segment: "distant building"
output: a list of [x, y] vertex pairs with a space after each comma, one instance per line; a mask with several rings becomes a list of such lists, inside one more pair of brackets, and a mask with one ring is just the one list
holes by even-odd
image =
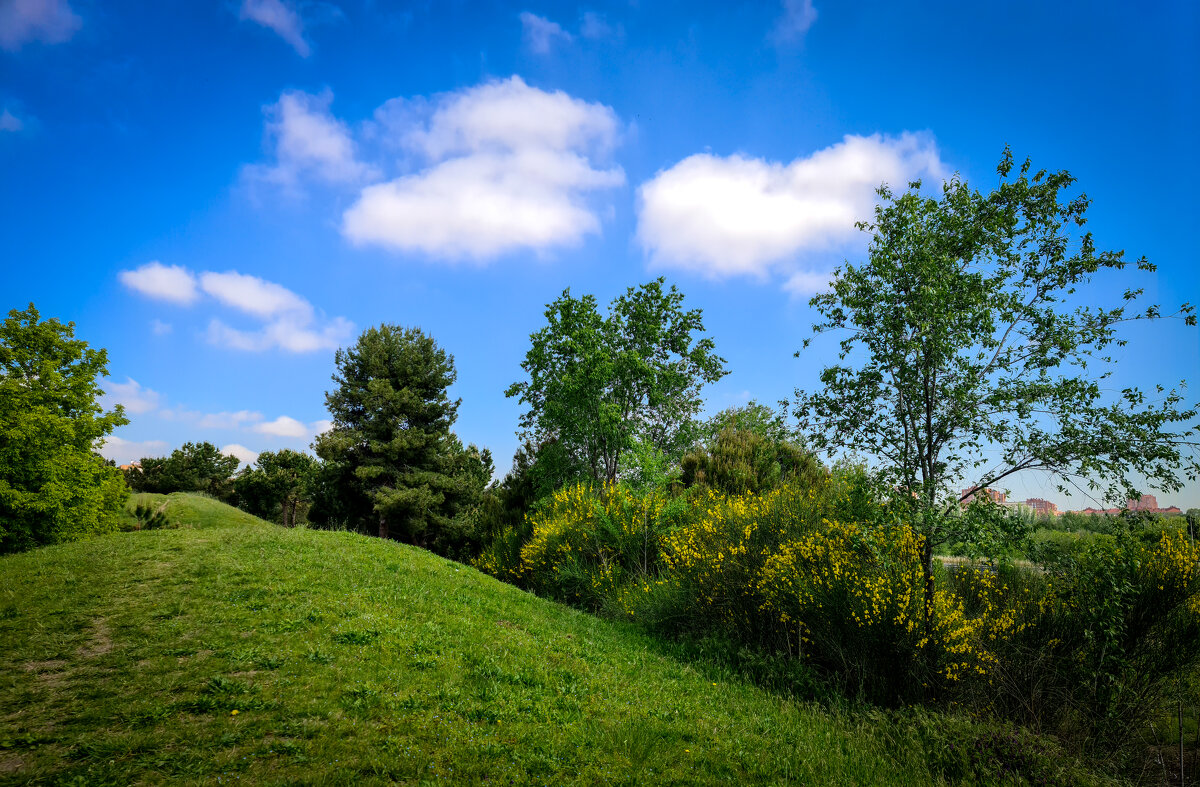
[[985, 495], [993, 502], [1000, 505], [1006, 505], [1006, 494], [1002, 491], [985, 488], [981, 490], [963, 489], [960, 493], [960, 500], [963, 505], [968, 505], [973, 502], [978, 498]]
[[1075, 513], [1087, 515], [1097, 515], [1104, 514], [1116, 516], [1125, 511], [1156, 514], [1170, 516], [1179, 515], [1183, 513], [1177, 506], [1170, 506], [1162, 509], [1154, 495], [1143, 495], [1136, 500], [1132, 499], [1127, 500], [1125, 508], [1121, 509], [1117, 508], [1098, 509], [1090, 507]]
[[1031, 509], [1034, 514], [1041, 516], [1057, 516], [1059, 513], [1056, 504], [1044, 499], [1035, 498], [1025, 500], [1024, 505]]
[[1138, 500], [1130, 499], [1126, 501], [1126, 509], [1133, 511], [1145, 511], [1158, 512], [1159, 508], [1158, 501], [1154, 495], [1142, 495]]
[[127, 471], [137, 469], [135, 470], [141, 471], [142, 469], [141, 463], [136, 461], [129, 464], [123, 464], [118, 466], [120, 470]]

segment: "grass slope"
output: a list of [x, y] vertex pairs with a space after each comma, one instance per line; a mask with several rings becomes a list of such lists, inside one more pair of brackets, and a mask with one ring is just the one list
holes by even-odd
[[176, 495], [141, 498], [163, 506], [177, 529], [124, 533], [0, 559], [0, 781], [67, 784], [242, 783], [332, 784], [389, 782], [518, 783], [690, 783], [933, 784], [920, 743], [879, 718], [831, 714], [814, 706], [786, 701], [736, 681], [714, 681], [695, 665], [676, 661], [636, 630], [555, 605], [423, 551], [358, 535], [279, 528], [205, 498]]

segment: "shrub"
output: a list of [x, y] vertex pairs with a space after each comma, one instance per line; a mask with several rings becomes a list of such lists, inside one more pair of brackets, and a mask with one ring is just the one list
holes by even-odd
[[994, 709], [1004, 716], [1106, 749], [1128, 742], [1131, 729], [1140, 728], [1175, 675], [1200, 661], [1200, 581], [1197, 570], [1198, 550], [1183, 532], [1166, 532], [1154, 545], [1125, 530], [1086, 540], [1073, 549], [1043, 553], [1045, 577], [1027, 575], [1023, 582], [1029, 589], [1010, 595], [1009, 605], [1019, 624], [998, 645], [998, 666], [990, 693]]
[[661, 537], [660, 518], [666, 503], [665, 496], [656, 492], [635, 493], [628, 486], [607, 484], [594, 488], [579, 484], [555, 493], [528, 517], [529, 540], [521, 549], [520, 577], [523, 583], [541, 593], [593, 609], [601, 609], [618, 599], [620, 586], [635, 581], [645, 582], [657, 573]]

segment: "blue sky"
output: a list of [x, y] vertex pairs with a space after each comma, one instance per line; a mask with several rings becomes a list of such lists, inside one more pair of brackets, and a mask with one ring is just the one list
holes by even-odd
[[[306, 445], [328, 417], [323, 405], [336, 347], [380, 321], [422, 327], [456, 358], [460, 437], [492, 449], [502, 471], [515, 450], [518, 404], [504, 398], [547, 304], [566, 288], [608, 300], [626, 288], [663, 274], [699, 308], [732, 374], [706, 391], [709, 413], [750, 399], [773, 403], [814, 382], [833, 345], [793, 358], [814, 317], [806, 301], [840, 260], [860, 258], [867, 242], [852, 223], [870, 212], [873, 186], [955, 173], [988, 188], [1004, 144], [1039, 167], [1070, 170], [1093, 201], [1090, 224], [1099, 245], [1149, 257], [1159, 271], [1136, 280], [1154, 301], [1173, 307], [1200, 294], [1194, 237], [1200, 14], [1193, 3], [972, 3], [674, 2], [515, 3], [270, 0], [158, 3], [79, 0], [0, 0], [0, 290], [5, 310], [34, 302], [45, 316], [75, 321], [78, 335], [109, 350], [111, 400], [124, 402], [132, 420], [104, 450], [122, 461], [203, 439], [241, 453]], [[1190, 383], [1200, 387], [1198, 331], [1162, 323], [1130, 332], [1111, 386]], [[1014, 497], [1039, 496], [1079, 509], [1092, 501], [1059, 496], [1050, 480], [1033, 474], [1010, 482]], [[1200, 507], [1200, 490], [1194, 485], [1160, 501]], [[1097, 295], [1122, 292], [1125, 279], [1097, 281]]]

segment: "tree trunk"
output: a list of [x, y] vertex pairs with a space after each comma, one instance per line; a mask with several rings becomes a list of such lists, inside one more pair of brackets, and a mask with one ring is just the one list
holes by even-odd
[[380, 513], [379, 520], [378, 537], [385, 539], [389, 538], [389, 532], [386, 518], [384, 514]]

